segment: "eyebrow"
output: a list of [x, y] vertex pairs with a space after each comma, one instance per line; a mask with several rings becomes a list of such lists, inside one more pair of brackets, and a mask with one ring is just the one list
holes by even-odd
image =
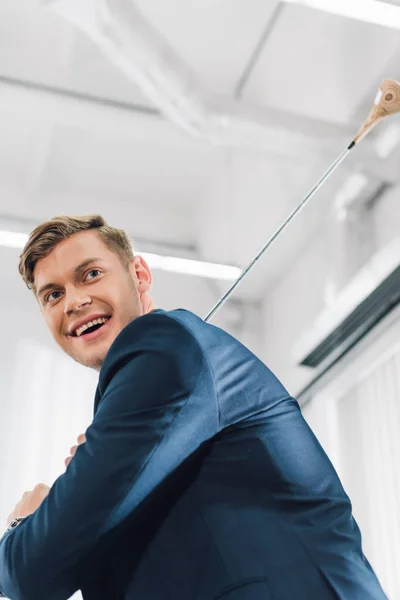
[[[96, 258], [90, 258], [86, 260], [81, 263], [76, 267], [75, 268], [73, 272], [75, 279], [77, 275], [78, 275], [89, 265], [94, 262], [99, 262], [99, 261], [103, 262], [103, 259], [94, 257]], [[59, 287], [59, 284], [55, 283], [48, 283], [41, 287], [37, 293], [37, 297], [40, 298], [43, 294], [46, 291], [53, 288], [58, 287]]]

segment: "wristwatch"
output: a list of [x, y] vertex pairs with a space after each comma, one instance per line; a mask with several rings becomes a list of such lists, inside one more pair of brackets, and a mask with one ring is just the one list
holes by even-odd
[[18, 526], [20, 523], [24, 521], [26, 517], [19, 517], [13, 519], [8, 526], [6, 531], [8, 531]]
[[16, 527], [27, 518], [25, 517], [19, 517], [13, 519], [8, 526], [2, 537], [3, 537], [10, 531]]

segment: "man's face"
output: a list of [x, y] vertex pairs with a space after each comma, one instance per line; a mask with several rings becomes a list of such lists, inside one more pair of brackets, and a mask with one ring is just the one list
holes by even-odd
[[[34, 272], [34, 288], [43, 315], [52, 335], [59, 346], [78, 363], [99, 370], [113, 341], [127, 324], [144, 313], [142, 296], [149, 290], [151, 283], [151, 274], [142, 257], [134, 257], [127, 270], [122, 264], [119, 256], [107, 248], [95, 231], [83, 231], [57, 244], [49, 255], [37, 261]], [[107, 322], [91, 333], [80, 330], [76, 331], [76, 326], [82, 322], [92, 321], [95, 317], [108, 318]]]

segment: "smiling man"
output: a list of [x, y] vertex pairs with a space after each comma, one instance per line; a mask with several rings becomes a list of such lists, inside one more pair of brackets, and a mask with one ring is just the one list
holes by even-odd
[[100, 372], [92, 421], [63, 473], [49, 489], [41, 485], [26, 493], [10, 515], [10, 527], [0, 543], [0, 592], [13, 600], [66, 600], [80, 588], [86, 600], [335, 600], [382, 600], [386, 597], [362, 550], [360, 533], [352, 515], [351, 506], [332, 465], [301, 415], [300, 408], [268, 368], [237, 340], [186, 310], [165, 311], [156, 308], [150, 294], [152, 275], [143, 258], [135, 256], [126, 233], [111, 227], [98, 214], [81, 217], [57, 217], [40, 225], [32, 233], [20, 258], [20, 273], [34, 294], [47, 325], [60, 348], [76, 361]]
[[148, 313], [156, 308], [149, 294], [152, 280], [150, 269], [142, 257], [134, 256], [128, 240], [123, 240], [126, 247], [124, 256], [123, 250], [109, 241], [95, 230], [79, 232], [61, 242], [46, 256], [40, 259], [36, 265], [32, 287], [46, 322], [54, 338], [64, 352], [83, 365], [100, 370], [112, 342], [126, 325], [138, 317]]

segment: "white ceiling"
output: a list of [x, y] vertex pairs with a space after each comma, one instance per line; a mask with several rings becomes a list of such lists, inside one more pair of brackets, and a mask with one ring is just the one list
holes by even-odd
[[[267, 41], [242, 97], [267, 106], [278, 107], [283, 110], [312, 118], [317, 118], [342, 125], [353, 124], [358, 105], [370, 92], [371, 84], [378, 88], [387, 61], [399, 52], [399, 31], [387, 29], [315, 10], [302, 6], [282, 3], [283, 7], [278, 21]], [[374, 94], [369, 102], [374, 101]]]
[[135, 3], [142, 13], [157, 29], [193, 72], [209, 89], [218, 94], [231, 95], [255, 47], [275, 9], [276, 1], [259, 1], [243, 2], [243, 0], [231, 0], [227, 2], [220, 0], [171, 0], [165, 3], [158, 0], [140, 0]]
[[[175, 254], [193, 254], [212, 261], [244, 266], [352, 138], [367, 115], [383, 78], [400, 78], [400, 33], [294, 5], [279, 4], [276, 0], [168, 0], [134, 0], [134, 4], [202, 90], [223, 106], [256, 118], [264, 139], [262, 144], [211, 144], [207, 138], [194, 137], [166, 118], [135, 82], [130, 81], [83, 32], [52, 12], [46, 0], [14, 0], [0, 5], [0, 214], [38, 221], [60, 213], [81, 214], [97, 211], [144, 242], [147, 248], [176, 245]], [[272, 283], [282, 278], [308, 243], [311, 236], [322, 235], [329, 222], [332, 199], [351, 170], [361, 170], [384, 180], [398, 181], [399, 155], [386, 162], [374, 156], [374, 132], [334, 177], [263, 260], [236, 296], [261, 300]]]

